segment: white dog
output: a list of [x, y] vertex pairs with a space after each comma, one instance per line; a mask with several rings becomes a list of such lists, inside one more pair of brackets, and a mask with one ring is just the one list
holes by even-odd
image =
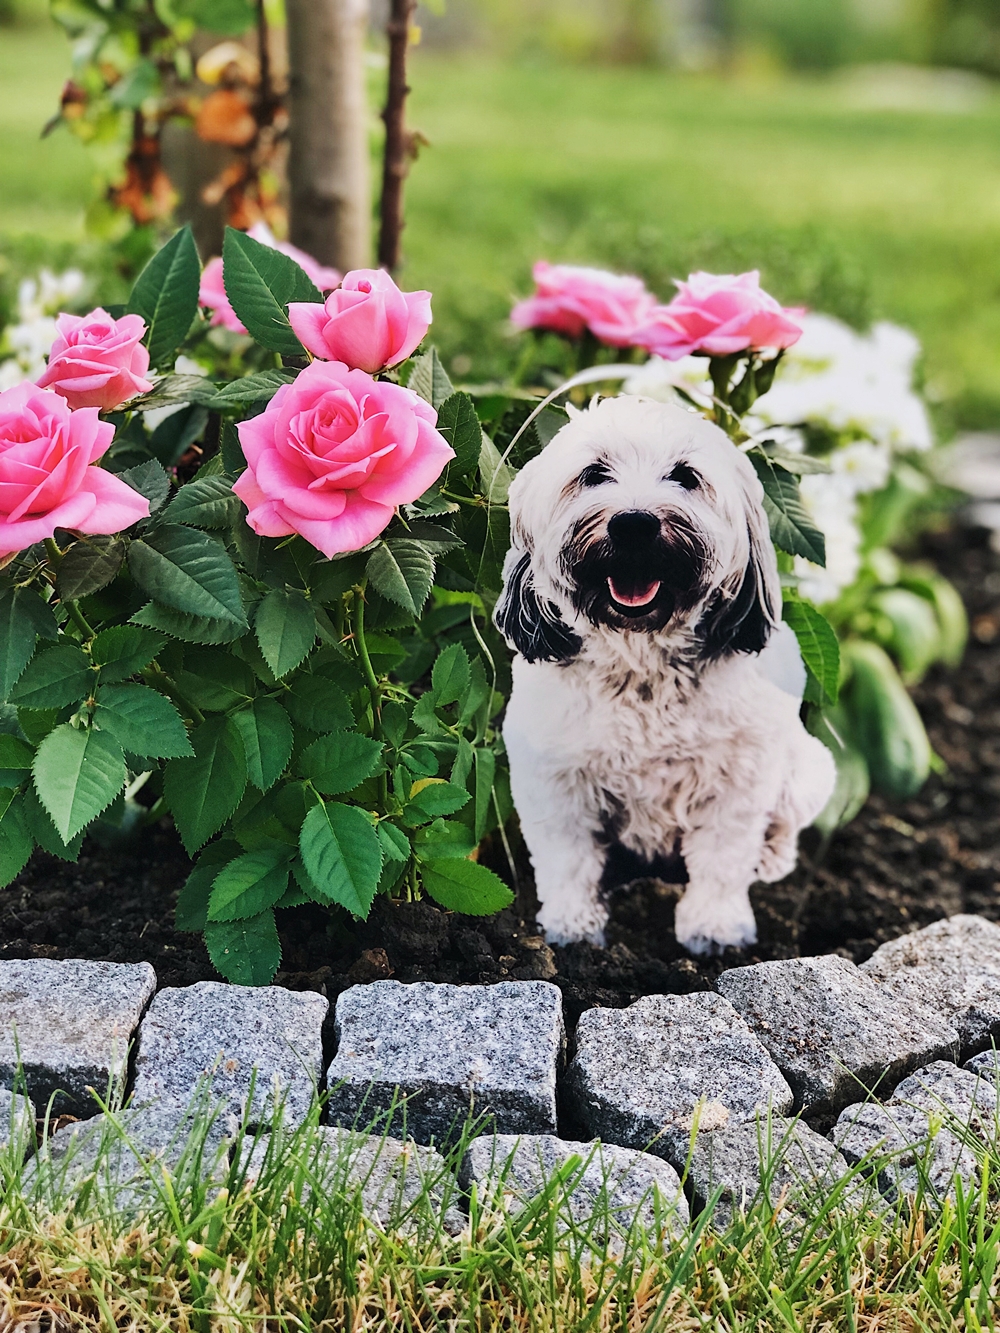
[[519, 474], [510, 488], [512, 543], [495, 622], [515, 651], [512, 692], [503, 729], [515, 802], [534, 869], [542, 924], [551, 942], [602, 941], [607, 914], [600, 890], [609, 851], [616, 843], [654, 868], [660, 859], [683, 856], [688, 886], [676, 910], [675, 935], [694, 954], [757, 940], [748, 890], [756, 880], [775, 881], [794, 869], [799, 831], [817, 817], [833, 790], [836, 771], [830, 751], [800, 723], [797, 701], [761, 675], [755, 659], [780, 619], [781, 591], [759, 481], [750, 463], [717, 427], [687, 410], [639, 398], [621, 396], [579, 412]]

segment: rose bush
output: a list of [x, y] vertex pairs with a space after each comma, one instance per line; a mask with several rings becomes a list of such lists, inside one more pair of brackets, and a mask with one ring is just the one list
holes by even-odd
[[716, 358], [765, 349], [781, 350], [793, 345], [801, 336], [800, 311], [783, 309], [776, 300], [760, 288], [759, 271], [738, 275], [715, 275], [701, 272], [692, 274], [686, 282], [677, 282], [678, 293], [669, 304], [656, 306], [645, 321], [638, 323], [629, 342], [672, 361], [697, 352]]
[[533, 269], [536, 292], [513, 307], [510, 318], [516, 328], [549, 330], [579, 339], [586, 331], [600, 342], [617, 347], [633, 345], [635, 330], [650, 319], [656, 301], [639, 278], [581, 266], [555, 265], [540, 260]]
[[424, 338], [432, 321], [430, 292], [401, 292], [389, 274], [379, 270], [356, 270], [346, 275], [341, 286], [333, 291], [322, 306], [312, 303], [291, 303], [288, 310], [291, 327], [307, 350], [317, 357], [345, 363], [349, 367], [373, 373], [398, 365], [413, 353]]
[[127, 314], [116, 320], [99, 308], [84, 316], [61, 313], [57, 320], [57, 336], [51, 348], [47, 367], [37, 381], [39, 386], [53, 389], [67, 401], [71, 408], [95, 408], [106, 411], [113, 410], [129, 400], [150, 391], [153, 386], [145, 377], [149, 369], [149, 353], [141, 343], [147, 327], [139, 315]]

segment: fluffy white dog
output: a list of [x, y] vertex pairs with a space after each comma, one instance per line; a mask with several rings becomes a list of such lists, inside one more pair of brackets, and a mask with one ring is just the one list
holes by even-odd
[[550, 941], [602, 940], [607, 913], [600, 890], [610, 853], [620, 847], [652, 868], [682, 856], [688, 885], [675, 913], [676, 938], [694, 954], [755, 942], [757, 930], [747, 891], [756, 880], [776, 881], [795, 867], [798, 833], [816, 817], [833, 791], [836, 770], [829, 750], [802, 727], [796, 700], [761, 675], [756, 658], [780, 619], [781, 591], [759, 481], [750, 463], [715, 425], [677, 406], [620, 396], [579, 412], [519, 474], [510, 488], [512, 540], [495, 621], [515, 651], [512, 694], [504, 723], [513, 794], [536, 877], [540, 921]]

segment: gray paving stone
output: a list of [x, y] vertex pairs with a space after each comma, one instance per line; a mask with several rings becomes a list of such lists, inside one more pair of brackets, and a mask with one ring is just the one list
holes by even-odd
[[384, 980], [350, 988], [338, 997], [336, 1012], [337, 1053], [327, 1073], [329, 1120], [340, 1125], [369, 1125], [405, 1095], [405, 1114], [398, 1108], [389, 1127], [398, 1132], [405, 1123], [405, 1132], [419, 1143], [440, 1142], [470, 1113], [491, 1115], [499, 1132], [552, 1132], [556, 1123], [556, 1074], [565, 1041], [560, 994], [556, 987], [545, 981], [506, 982], [488, 986], [461, 986], [432, 983], [405, 984]]
[[650, 1151], [666, 1158], [678, 1170], [682, 1169], [695, 1116], [702, 1125], [718, 1126], [752, 1117], [756, 1109], [769, 1107], [780, 1113], [790, 1111], [793, 1098], [788, 1084], [764, 1048], [726, 998], [713, 993], [704, 992], [678, 996], [646, 996], [625, 1009], [595, 1008], [582, 1014], [577, 1031], [577, 1050], [567, 1080], [572, 1109], [587, 1132], [607, 1142]]
[[870, 1089], [886, 1093], [909, 1072], [936, 1059], [957, 1059], [959, 1035], [948, 1022], [928, 1009], [900, 1001], [847, 960], [833, 955], [763, 963], [726, 971], [716, 980], [717, 990], [731, 1002], [767, 1048], [795, 1092], [796, 1108], [814, 1114], [829, 1114], [863, 1098]]
[[977, 1076], [988, 1080], [992, 1083], [1000, 1085], [1000, 1053], [994, 1047], [973, 1057], [965, 1062], [964, 1068]]
[[0, 960], [0, 1087], [14, 1087], [19, 1060], [22, 1065], [28, 1092], [38, 1109], [43, 1112], [53, 1094], [59, 1092], [54, 1110], [86, 1117], [98, 1110], [90, 1089], [94, 1089], [102, 1098], [118, 1096], [123, 1088], [132, 1036], [156, 986], [155, 971], [146, 963], [129, 965], [79, 960]]
[[848, 1161], [855, 1164], [871, 1152], [888, 1157], [878, 1168], [878, 1186], [891, 1199], [899, 1193], [914, 1195], [920, 1186], [932, 1197], [955, 1196], [955, 1176], [960, 1176], [966, 1189], [978, 1179], [983, 1145], [996, 1141], [997, 1089], [991, 1082], [945, 1061], [937, 1061], [904, 1079], [885, 1103], [870, 1102], [844, 1109], [834, 1129], [832, 1139]]
[[162, 1107], [184, 1108], [208, 1078], [212, 1096], [220, 1100], [228, 1115], [238, 1118], [247, 1110], [249, 1124], [268, 1121], [280, 1104], [286, 1122], [297, 1125], [305, 1118], [322, 1074], [322, 1025], [329, 1006], [325, 998], [313, 992], [293, 992], [277, 987], [249, 987], [201, 981], [186, 988], [164, 988], [156, 996], [140, 1028], [136, 1060], [133, 1104], [154, 1103]]
[[[687, 1176], [696, 1208], [702, 1211], [716, 1190], [721, 1190], [713, 1211], [712, 1226], [723, 1231], [737, 1213], [746, 1212], [761, 1196], [767, 1179], [770, 1204], [782, 1207], [781, 1219], [784, 1224], [800, 1220], [803, 1214], [815, 1213], [815, 1204], [827, 1200], [850, 1169], [844, 1157], [829, 1140], [800, 1121], [791, 1121], [778, 1116], [759, 1115], [752, 1120], [698, 1133], [690, 1158]], [[851, 1180], [842, 1189], [843, 1204], [865, 1206], [869, 1192]]]
[[953, 1025], [959, 1033], [963, 1055], [972, 1053], [1000, 1036], [1000, 926], [977, 915], [959, 914], [884, 944], [859, 969], [905, 1002], [927, 1005]]
[[30, 1100], [22, 1094], [0, 1088], [0, 1151], [10, 1154], [11, 1160], [20, 1162], [34, 1143], [36, 1116], [35, 1108]]
[[[559, 1230], [582, 1239], [585, 1248], [621, 1254], [631, 1230], [638, 1227], [651, 1245], [682, 1234], [691, 1219], [679, 1176], [667, 1162], [652, 1154], [595, 1141], [588, 1143], [568, 1141], [549, 1135], [484, 1135], [474, 1140], [465, 1155], [459, 1177], [465, 1190], [477, 1183], [480, 1203], [517, 1214], [549, 1188], [551, 1201], [556, 1205]], [[552, 1188], [552, 1176], [558, 1171], [563, 1173], [562, 1183]]]

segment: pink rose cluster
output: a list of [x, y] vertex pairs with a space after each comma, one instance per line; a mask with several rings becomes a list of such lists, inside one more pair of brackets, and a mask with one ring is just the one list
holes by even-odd
[[639, 278], [570, 265], [551, 265], [543, 261], [534, 266], [535, 295], [513, 306], [511, 321], [521, 329], [537, 328], [552, 330], [577, 339], [588, 329], [600, 342], [617, 347], [637, 346], [672, 361], [694, 353], [722, 356], [753, 349], [784, 349], [797, 341], [802, 331], [798, 310], [784, 308], [760, 286], [758, 271], [735, 275], [692, 274], [686, 282], [677, 281], [678, 293], [669, 304], [658, 304]]
[[0, 560], [53, 535], [57, 527], [87, 534], [115, 534], [150, 514], [148, 501], [116, 476], [96, 465], [112, 442], [114, 425], [100, 421], [97, 405], [73, 409], [60, 393], [25, 382], [0, 393]]
[[37, 381], [39, 387], [52, 389], [64, 398], [71, 408], [94, 408], [104, 411], [114, 410], [132, 398], [150, 391], [154, 385], [145, 378], [149, 368], [149, 354], [141, 342], [146, 326], [140, 315], [128, 314], [116, 320], [99, 307], [83, 317], [65, 313], [56, 318], [57, 336], [50, 353], [47, 367]]
[[[226, 293], [223, 278], [223, 261], [220, 256], [209, 260], [202, 273], [199, 296], [199, 301], [202, 306], [212, 311], [211, 325], [223, 327], [235, 333], [246, 334], [247, 330], [234, 311]], [[248, 235], [259, 243], [278, 250], [298, 263], [321, 293], [328, 291], [340, 284], [342, 274], [337, 270], [320, 264], [305, 252], [287, 242], [278, 242], [265, 223], [259, 222], [249, 229]]]

